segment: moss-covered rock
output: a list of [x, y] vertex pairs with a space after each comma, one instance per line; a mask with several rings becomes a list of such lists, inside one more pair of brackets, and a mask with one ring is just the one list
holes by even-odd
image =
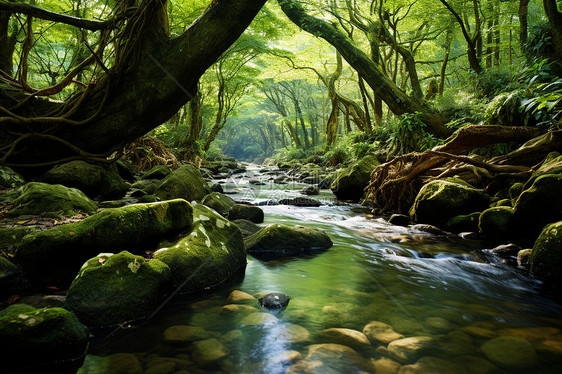
[[45, 215], [54, 217], [59, 216], [73, 216], [81, 212], [91, 214], [97, 210], [97, 205], [82, 192], [75, 188], [69, 188], [59, 184], [53, 185], [37, 182], [30, 182], [16, 190], [14, 196], [18, 196], [13, 201], [17, 205], [8, 213], [13, 216], [24, 215]]
[[490, 197], [484, 192], [486, 191], [447, 181], [437, 180], [424, 185], [418, 194], [410, 211], [411, 218], [416, 221], [430, 224], [441, 227], [444, 227], [449, 220], [454, 217], [460, 215], [464, 215], [483, 210], [489, 206]]
[[0, 250], [4, 250], [11, 254], [15, 253], [15, 248], [17, 248], [22, 241], [24, 236], [39, 230], [36, 226], [16, 226], [12, 227], [0, 228]]
[[519, 182], [518, 183], [514, 183], [509, 189], [509, 195], [511, 200], [512, 206], [513, 206], [523, 190], [524, 184]]
[[287, 256], [295, 256], [313, 253], [329, 249], [333, 244], [331, 240], [326, 233], [318, 229], [301, 226], [289, 226], [278, 224], [273, 224], [267, 226], [256, 233], [246, 238], [245, 242], [248, 253], [255, 257], [266, 260], [276, 258]]
[[[514, 223], [519, 234], [525, 244], [530, 244], [536, 238], [546, 224], [552, 223], [562, 220], [562, 174], [547, 174], [537, 178], [530, 187], [524, 190], [518, 198], [514, 207]], [[526, 242], [530, 240], [530, 243]]]
[[263, 223], [264, 219], [264, 213], [262, 209], [256, 206], [241, 204], [234, 204], [231, 208], [228, 214], [228, 220], [234, 220], [243, 219], [248, 220], [254, 223]]
[[502, 336], [489, 340], [481, 346], [481, 350], [490, 361], [501, 368], [511, 370], [520, 370], [532, 368], [538, 364], [537, 357], [534, 347], [527, 341], [519, 337], [513, 336]]
[[143, 257], [134, 255], [126, 251], [115, 254], [101, 254], [87, 261], [80, 270], [69, 288], [65, 308], [75, 313], [81, 322], [92, 327], [100, 327], [113, 325], [147, 316], [157, 307], [170, 278], [170, 270], [168, 266], [159, 260], [146, 261]]
[[470, 214], [464, 215], [459, 215], [452, 218], [447, 222], [445, 227], [448, 231], [456, 233], [465, 232], [478, 232], [478, 226], [479, 218], [482, 212], [475, 212]]
[[131, 189], [133, 192], [130, 196], [134, 196], [152, 195], [156, 190], [161, 181], [155, 179], [149, 180], [144, 179], [137, 181], [131, 185]]
[[18, 267], [5, 258], [0, 256], [0, 296], [5, 296], [16, 293], [16, 288], [21, 280], [21, 274]]
[[140, 252], [146, 249], [154, 249], [159, 240], [166, 236], [173, 235], [190, 227], [193, 219], [191, 205], [183, 199], [148, 204], [138, 204], [112, 209], [107, 209], [80, 222], [63, 225], [31, 235], [26, 236], [17, 251], [16, 258], [25, 273], [29, 278], [42, 281], [71, 280], [85, 261], [101, 252], [115, 252], [126, 250]]
[[81, 365], [88, 346], [89, 333], [87, 328], [81, 324], [73, 313], [61, 308], [36, 309], [24, 304], [16, 304], [0, 311], [0, 351], [2, 355], [2, 370], [8, 372], [28, 373], [45, 372], [43, 365], [50, 364], [51, 369], [55, 372], [75, 372]]
[[530, 257], [530, 269], [532, 274], [553, 284], [559, 286], [562, 282], [562, 221], [560, 221], [546, 226], [541, 233], [535, 242]]
[[550, 174], [558, 174], [558, 175], [562, 174], [562, 155], [557, 152], [550, 152], [540, 166], [532, 175], [525, 185], [527, 188], [533, 183], [535, 179], [543, 175]]
[[145, 180], [154, 179], [160, 180], [168, 176], [172, 172], [168, 166], [164, 165], [156, 165], [142, 175], [141, 179], [147, 179]]
[[487, 107], [484, 114], [484, 123], [492, 125], [515, 126], [524, 126], [527, 118], [528, 118], [528, 114], [519, 110], [521, 106], [521, 101], [526, 98], [525, 91], [523, 90], [516, 90], [514, 91], [500, 94], [494, 97]]
[[246, 266], [246, 252], [241, 232], [238, 227], [227, 220], [211, 209], [201, 204], [195, 204], [193, 213], [194, 217], [192, 231], [186, 236], [178, 241], [168, 248], [163, 248], [154, 253], [154, 257], [167, 264], [171, 270], [172, 284], [177, 287], [187, 281], [181, 291], [191, 293], [217, 287], [229, 280], [241, 269]]
[[242, 219], [239, 219], [231, 221], [238, 226], [244, 238], [245, 238], [257, 232], [261, 229], [261, 227], [254, 223], [248, 220]]
[[484, 236], [492, 239], [503, 240], [511, 238], [515, 235], [512, 218], [514, 213], [513, 208], [509, 207], [502, 206], [498, 207], [490, 208], [480, 214], [478, 226], [480, 231]]
[[363, 158], [337, 174], [331, 185], [331, 190], [338, 199], [343, 200], [348, 200], [357, 201], [364, 195], [364, 190], [370, 182], [370, 177], [371, 173], [377, 165], [380, 165], [379, 161], [373, 156], [367, 156]]
[[188, 201], [199, 201], [211, 192], [206, 182], [201, 176], [198, 170], [192, 165], [184, 165], [174, 171], [162, 180], [155, 193], [156, 196], [163, 200], [178, 198], [184, 199]]
[[19, 187], [25, 183], [25, 179], [21, 175], [14, 171], [10, 168], [6, 166], [0, 166], [0, 187], [9, 188], [15, 188]]
[[202, 204], [207, 206], [213, 209], [223, 216], [223, 218], [227, 216], [230, 210], [236, 203], [232, 198], [228, 196], [218, 192], [213, 192], [203, 197]]
[[119, 198], [125, 195], [128, 189], [127, 186], [120, 176], [115, 165], [97, 165], [78, 160], [60, 165], [54, 167], [45, 174], [43, 178], [45, 182], [53, 184], [61, 184], [70, 187], [77, 188], [90, 197], [94, 197], [100, 195], [105, 198]]
[[143, 374], [144, 372], [143, 368], [138, 358], [134, 354], [126, 353], [117, 353], [106, 356], [97, 356], [89, 354], [85, 358], [83, 366], [78, 370], [77, 374]]

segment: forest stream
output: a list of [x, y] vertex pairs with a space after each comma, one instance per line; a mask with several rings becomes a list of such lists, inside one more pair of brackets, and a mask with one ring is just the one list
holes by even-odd
[[[502, 372], [551, 373], [562, 371], [561, 306], [540, 292], [540, 283], [515, 268], [489, 258], [486, 262], [476, 251], [485, 248], [479, 241], [462, 239], [457, 236], [437, 236], [411, 228], [392, 225], [358, 204], [337, 203], [329, 189], [315, 197], [323, 202], [322, 207], [299, 207], [283, 205], [263, 205], [265, 225], [275, 223], [310, 226], [324, 230], [335, 244], [329, 250], [314, 255], [262, 262], [249, 255], [243, 279], [217, 291], [196, 298], [176, 297], [151, 320], [139, 326], [119, 329], [112, 335], [94, 340], [81, 372], [88, 373], [100, 372], [101, 356], [127, 353], [136, 355], [141, 362], [151, 361], [161, 366], [170, 359], [188, 362], [195, 345], [174, 345], [164, 339], [166, 329], [181, 326], [198, 326], [197, 333], [221, 342], [210, 355], [221, 356], [220, 365], [213, 367], [206, 362], [199, 362], [192, 372], [275, 373], [293, 372], [347, 373], [364, 371], [367, 363], [379, 373], [398, 372], [401, 364], [403, 372], [423, 372], [478, 373]], [[268, 183], [262, 186], [249, 185], [249, 179], [267, 178], [264, 167], [250, 166], [247, 172], [222, 181], [225, 192], [238, 201], [260, 202], [298, 196], [303, 183], [280, 185]], [[352, 346], [357, 352], [340, 351], [333, 345], [310, 347], [315, 344], [334, 343], [334, 335], [322, 330], [340, 328], [366, 332], [364, 328], [375, 320], [381, 340], [389, 336], [413, 338], [402, 346], [371, 345], [347, 330], [347, 346]], [[256, 299], [242, 300], [243, 308], [222, 308], [233, 302], [227, 297], [236, 290], [252, 295], [272, 291], [284, 293], [292, 298], [286, 309], [276, 313], [261, 307]], [[502, 338], [529, 341], [534, 350], [522, 344], [501, 370], [496, 369], [490, 361], [490, 355], [502, 361]]]

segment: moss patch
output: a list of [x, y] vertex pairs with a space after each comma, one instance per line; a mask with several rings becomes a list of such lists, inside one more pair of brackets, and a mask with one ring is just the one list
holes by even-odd
[[562, 221], [544, 227], [533, 247], [530, 258], [530, 269], [532, 274], [556, 285], [562, 284]]
[[189, 201], [199, 201], [211, 192], [206, 182], [201, 176], [198, 170], [192, 165], [184, 165], [173, 172], [164, 178], [154, 194], [162, 200], [165, 200], [179, 198]]
[[216, 192], [212, 192], [203, 198], [202, 203], [203, 204], [213, 209], [223, 216], [227, 216], [231, 208], [236, 204], [234, 200], [230, 197], [221, 193]]
[[375, 156], [367, 156], [363, 158], [337, 174], [331, 185], [331, 190], [338, 199], [343, 200], [350, 200], [357, 201], [364, 195], [364, 190], [370, 182], [370, 177], [371, 173], [376, 166], [380, 164]]

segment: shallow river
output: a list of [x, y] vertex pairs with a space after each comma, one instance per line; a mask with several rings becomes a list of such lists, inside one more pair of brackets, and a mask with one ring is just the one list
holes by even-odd
[[[397, 372], [402, 364], [402, 373], [428, 372], [471, 373], [501, 372], [562, 373], [562, 317], [560, 305], [540, 293], [540, 284], [520, 271], [499, 262], [484, 263], [472, 251], [484, 248], [481, 243], [453, 237], [438, 237], [408, 228], [391, 225], [358, 205], [336, 204], [331, 193], [326, 190], [316, 197], [326, 203], [322, 207], [262, 206], [266, 217], [263, 225], [274, 223], [311, 226], [325, 230], [335, 245], [325, 252], [303, 258], [264, 262], [249, 256], [244, 278], [220, 290], [195, 299], [179, 295], [149, 322], [132, 328], [125, 328], [92, 344], [82, 373], [110, 372], [98, 357], [123, 353], [134, 353], [146, 373], [230, 372], [235, 373], [283, 373], [290, 369], [296, 372], [349, 373], [367, 369], [381, 373]], [[424, 337], [425, 349], [406, 349], [402, 360], [383, 343], [368, 345], [349, 342], [359, 354], [338, 351], [333, 345], [309, 350], [311, 345], [334, 341], [322, 329], [345, 328], [360, 331], [373, 320], [384, 323], [395, 333], [406, 337]], [[253, 186], [248, 184], [248, 179], [265, 178], [257, 167], [228, 181], [224, 189], [237, 193], [230, 196], [237, 200], [260, 201], [298, 196], [303, 184]], [[179, 345], [164, 341], [164, 330], [177, 325], [201, 327], [197, 331], [206, 339], [217, 339], [221, 348], [215, 355], [222, 358], [216, 361], [198, 360], [195, 344]], [[221, 307], [231, 303], [227, 298], [234, 289], [253, 295], [265, 291], [278, 291], [292, 298], [286, 310], [270, 315], [258, 314], [268, 312], [252, 299], [244, 303], [259, 310], [226, 311]], [[524, 338], [534, 349], [519, 345], [496, 339], [498, 347], [491, 347], [489, 341], [500, 336]], [[486, 342], [502, 361], [503, 368], [495, 369], [482, 347]], [[114, 362], [127, 359], [128, 355], [116, 355]], [[291, 368], [301, 355], [306, 361]], [[427, 357], [416, 365], [412, 366], [420, 357]]]

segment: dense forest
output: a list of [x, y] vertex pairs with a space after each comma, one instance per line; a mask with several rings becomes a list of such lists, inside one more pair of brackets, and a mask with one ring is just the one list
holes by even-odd
[[31, 373], [46, 369], [71, 373], [300, 372], [454, 373], [554, 372], [562, 369], [561, 275], [562, 257], [562, 0], [58, 0], [0, 0], [0, 350], [8, 359], [0, 367], [10, 373]]

